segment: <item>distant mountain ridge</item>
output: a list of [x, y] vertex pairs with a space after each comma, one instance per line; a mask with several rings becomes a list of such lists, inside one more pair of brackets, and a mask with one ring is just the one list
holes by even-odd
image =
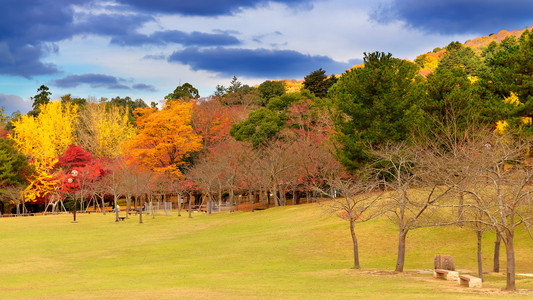
[[487, 46], [494, 41], [498, 43], [510, 36], [515, 36], [513, 37], [519, 38], [522, 34], [527, 28], [520, 30], [517, 29], [512, 31], [502, 30], [496, 34], [491, 34], [488, 36], [479, 37], [472, 40], [467, 40], [464, 44], [465, 46], [470, 47], [477, 51], [481, 51], [482, 48]]
[[[462, 45], [472, 48], [477, 55], [481, 55], [484, 48], [488, 47], [490, 43], [494, 42], [499, 43], [509, 36], [513, 36], [517, 39], [521, 36], [526, 29], [532, 29], [533, 26], [522, 29], [517, 29], [510, 31], [502, 30], [495, 34], [493, 33], [486, 36], [480, 37], [465, 41]], [[419, 73], [424, 76], [431, 74], [437, 67], [441, 59], [445, 56], [446, 50], [445, 46], [435, 48], [433, 51], [419, 55], [415, 58], [414, 62], [421, 66]], [[303, 87], [303, 80], [287, 79], [282, 80], [286, 86], [286, 92], [292, 92], [301, 90]], [[364, 63], [351, 66], [351, 69], [363, 67]], [[335, 75], [340, 77], [340, 74]]]

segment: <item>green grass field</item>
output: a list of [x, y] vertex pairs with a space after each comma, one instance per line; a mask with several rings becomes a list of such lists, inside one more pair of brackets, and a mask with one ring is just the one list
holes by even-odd
[[[8, 218], [0, 219], [0, 242], [2, 249], [0, 264], [0, 299], [189, 299], [423, 299], [483, 299], [508, 297], [514, 299], [533, 297], [533, 278], [518, 276], [517, 286], [520, 290], [515, 293], [500, 292], [505, 285], [505, 252], [502, 246], [502, 274], [487, 274], [483, 289], [460, 288], [456, 283], [433, 279], [429, 271], [433, 266], [434, 254], [449, 254], [453, 256], [458, 269], [476, 273], [476, 253], [475, 234], [455, 227], [419, 229], [410, 233], [407, 240], [406, 273], [393, 274], [396, 256], [396, 228], [384, 219], [357, 225], [362, 270], [352, 270], [351, 244], [347, 222], [327, 214], [316, 204], [275, 208], [263, 211], [228, 213], [209, 215], [195, 213], [193, 219], [178, 217], [175, 211], [172, 216], [144, 217], [144, 224], [139, 224], [137, 216], [115, 224], [113, 214], [78, 215], [78, 223], [71, 223], [72, 216], [51, 216]], [[523, 231], [517, 235], [517, 268], [519, 273], [533, 273], [533, 241]], [[492, 268], [493, 235], [485, 234], [484, 268], [488, 271]]]

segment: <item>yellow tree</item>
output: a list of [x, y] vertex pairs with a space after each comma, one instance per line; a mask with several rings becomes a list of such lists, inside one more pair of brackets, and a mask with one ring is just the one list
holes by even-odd
[[48, 158], [56, 158], [64, 152], [69, 145], [73, 143], [73, 134], [78, 114], [78, 109], [76, 105], [67, 104], [63, 106], [58, 100], [44, 105], [40, 105], [41, 113], [36, 117], [25, 115], [13, 123], [13, 132], [10, 137], [14, 140], [19, 151], [32, 158], [40, 161], [44, 161]]
[[90, 152], [95, 157], [101, 158], [106, 157], [110, 158], [119, 156], [125, 143], [135, 135], [135, 130], [128, 120], [128, 110], [114, 105], [107, 105], [104, 103], [97, 103], [91, 102], [86, 104], [80, 113], [78, 125], [75, 132], [76, 140], [82, 148]]
[[73, 143], [73, 134], [78, 115], [78, 109], [76, 105], [67, 104], [63, 105], [58, 100], [47, 104], [40, 105], [39, 108], [41, 112], [37, 117], [26, 115], [13, 123], [13, 131], [9, 138], [14, 140], [17, 148], [24, 154], [30, 157], [31, 165], [35, 168], [35, 173], [28, 179], [30, 182], [24, 193], [25, 201], [33, 202], [42, 199], [51, 192], [58, 183], [51, 174], [51, 170], [57, 162], [57, 157], [63, 153], [69, 145]]
[[43, 199], [51, 193], [57, 188], [59, 188], [61, 182], [51, 174], [51, 171], [57, 162], [57, 157], [41, 161], [37, 160], [31, 162], [35, 169], [34, 173], [29, 179], [29, 184], [24, 191], [24, 201], [29, 202], [35, 202], [39, 200]]
[[202, 138], [195, 133], [191, 125], [192, 108], [193, 104], [189, 102], [179, 101], [168, 101], [160, 111], [154, 108], [141, 108], [133, 111], [137, 118], [138, 134], [128, 142], [124, 152], [138, 161], [142, 166], [160, 173], [168, 173], [179, 177], [182, 175], [179, 167], [185, 164], [184, 159], [193, 152], [201, 150], [202, 146]]

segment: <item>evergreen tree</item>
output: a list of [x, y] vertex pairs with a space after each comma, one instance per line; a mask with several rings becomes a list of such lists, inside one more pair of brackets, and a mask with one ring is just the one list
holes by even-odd
[[168, 100], [173, 100], [184, 99], [182, 100], [196, 99], [200, 97], [198, 90], [192, 86], [189, 82], [188, 84], [187, 82], [182, 85], [177, 86], [175, 90], [171, 93], [169, 93], [166, 97], [165, 95], [165, 100], [170, 101]]
[[321, 68], [312, 72], [308, 75], [304, 77], [304, 83], [303, 81], [304, 88], [309, 90], [316, 96], [322, 98], [326, 97], [329, 89], [337, 82], [337, 78], [333, 75], [329, 77], [325, 75], [326, 71]]
[[279, 81], [265, 81], [259, 85], [258, 90], [262, 99], [263, 99], [262, 103], [265, 107], [266, 106], [271, 98], [285, 94], [285, 88], [283, 82]]
[[[488, 59], [487, 64], [490, 70], [482, 76], [481, 85], [487, 93], [485, 97], [492, 100], [495, 105], [507, 106], [500, 115], [500, 119], [507, 119], [514, 118], [515, 122], [509, 121], [518, 125], [524, 125], [520, 118], [521, 117], [529, 118], [530, 125], [533, 118], [533, 32], [525, 29], [517, 44], [513, 44], [511, 40], [501, 44], [500, 50], [496, 52]], [[533, 132], [533, 128], [528, 126], [527, 130]]]
[[415, 104], [415, 79], [418, 69], [415, 63], [395, 58], [390, 54], [375, 52], [370, 54], [365, 54], [363, 68], [358, 68], [347, 71], [331, 89], [329, 94], [333, 101], [337, 115], [334, 120], [338, 134], [334, 138], [340, 144], [336, 153], [340, 162], [351, 169], [355, 169], [370, 158], [366, 148], [370, 144], [378, 145], [389, 142], [397, 142], [407, 140], [412, 129], [417, 127], [422, 112]]
[[266, 108], [261, 108], [252, 112], [251, 112], [247, 120], [240, 123], [235, 124], [231, 126], [230, 133], [237, 141], [251, 141], [254, 146], [257, 147], [264, 144], [275, 136], [282, 129], [285, 122], [278, 113]]
[[445, 56], [441, 59], [438, 65], [438, 69], [444, 69], [461, 68], [465, 71], [467, 75], [474, 76], [478, 76], [485, 71], [485, 66], [481, 58], [475, 54], [473, 50], [469, 47], [467, 47], [458, 42], [451, 42], [446, 48], [446, 52]]
[[29, 175], [29, 167], [28, 160], [25, 155], [19, 152], [14, 146], [14, 141], [4, 138], [0, 138], [0, 188], [7, 186], [19, 185], [24, 183], [26, 179], [25, 175]]
[[50, 95], [53, 93], [49, 92], [49, 87], [42, 85], [37, 89], [38, 94], [37, 94], [32, 98], [34, 102], [33, 102], [32, 106], [34, 110], [38, 109], [39, 105], [46, 104], [50, 102]]

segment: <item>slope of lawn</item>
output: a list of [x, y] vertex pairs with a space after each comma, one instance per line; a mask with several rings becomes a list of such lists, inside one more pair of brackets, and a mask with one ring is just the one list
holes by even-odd
[[[502, 293], [499, 289], [505, 285], [505, 251], [502, 246], [502, 274], [486, 274], [485, 288], [478, 290], [458, 287], [456, 283], [433, 279], [428, 271], [432, 268], [434, 254], [449, 254], [453, 256], [458, 269], [476, 273], [476, 245], [474, 233], [456, 227], [419, 229], [409, 234], [407, 243], [406, 272], [402, 274], [393, 274], [397, 242], [395, 227], [385, 219], [359, 224], [357, 230], [359, 239], [362, 270], [351, 270], [351, 242], [347, 223], [339, 218], [326, 215], [318, 204], [309, 204], [268, 209], [263, 211], [212, 214], [195, 213], [192, 220], [175, 212], [170, 216], [144, 217], [144, 224], [139, 224], [137, 216], [115, 224], [113, 214], [78, 215], [78, 223], [71, 223], [71, 215], [9, 218], [0, 219], [0, 299], [104, 299], [113, 298], [152, 299], [219, 299], [354, 299], [358, 298], [433, 299], [448, 297], [455, 299], [477, 299], [509, 297], [515, 299], [533, 297], [533, 277], [517, 276], [518, 293]], [[517, 237], [517, 268], [519, 273], [533, 273], [533, 241], [522, 231]], [[484, 266], [487, 272], [492, 268], [493, 235], [487, 233], [484, 242]]]

